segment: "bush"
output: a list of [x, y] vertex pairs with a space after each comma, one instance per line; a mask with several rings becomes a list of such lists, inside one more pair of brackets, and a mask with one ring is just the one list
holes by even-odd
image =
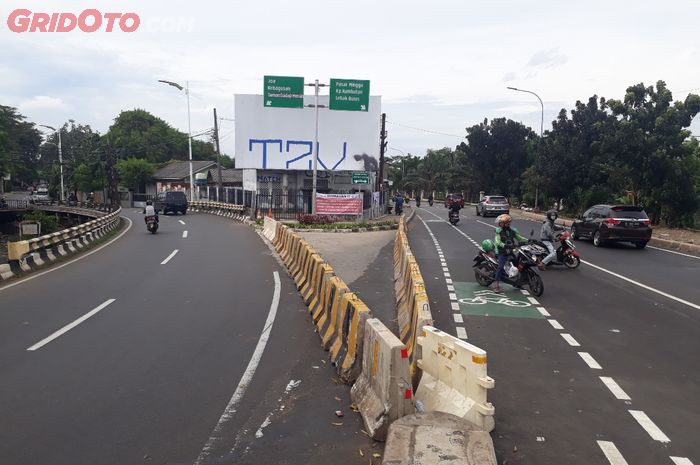
[[336, 221], [334, 217], [327, 215], [319, 215], [303, 214], [299, 214], [297, 218], [299, 224], [304, 225], [323, 225], [332, 224]]
[[41, 234], [44, 235], [52, 233], [57, 231], [61, 229], [60, 225], [56, 217], [48, 214], [41, 210], [34, 210], [33, 212], [27, 213], [22, 216], [22, 221], [37, 221], [41, 223]]

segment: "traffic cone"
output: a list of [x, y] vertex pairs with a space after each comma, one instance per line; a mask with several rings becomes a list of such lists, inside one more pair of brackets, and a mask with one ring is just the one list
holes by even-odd
[[272, 219], [273, 217], [272, 211], [271, 208], [269, 208], [267, 216], [268, 216], [268, 218]]

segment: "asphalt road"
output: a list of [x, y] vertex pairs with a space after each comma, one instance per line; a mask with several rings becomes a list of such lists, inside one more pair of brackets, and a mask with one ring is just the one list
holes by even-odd
[[[361, 432], [361, 419], [350, 411], [349, 388], [333, 383], [334, 373], [291, 280], [256, 233], [247, 226], [212, 215], [161, 216], [161, 226], [156, 236], [146, 233], [142, 215], [133, 210], [127, 213], [134, 226], [122, 237], [94, 253], [64, 267], [10, 287], [0, 287], [0, 464], [23, 465], [277, 463], [283, 464], [368, 463], [357, 451], [371, 455], [372, 443]], [[347, 414], [339, 420], [334, 412], [339, 409]]]
[[[496, 409], [496, 428], [493, 434], [499, 464], [581, 464], [700, 464], [700, 286], [700, 258], [649, 248], [643, 251], [624, 245], [596, 249], [589, 241], [574, 242], [585, 261], [576, 271], [558, 268], [542, 272], [545, 288], [544, 295], [536, 299], [506, 285], [505, 296], [488, 295], [475, 282], [472, 265], [477, 250], [475, 244], [494, 236], [493, 218], [476, 217], [473, 207], [462, 210], [462, 221], [454, 228], [447, 221], [446, 208], [424, 204], [409, 228], [410, 243], [422, 269], [437, 326], [488, 351], [488, 369], [497, 386], [488, 394]], [[512, 223], [526, 236], [539, 233], [540, 223], [517, 219]]]

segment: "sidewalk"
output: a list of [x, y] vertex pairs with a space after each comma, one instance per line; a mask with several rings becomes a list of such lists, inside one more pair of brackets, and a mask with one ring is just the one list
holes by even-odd
[[298, 232], [334, 269], [336, 274], [347, 284], [351, 291], [357, 294], [371, 310], [374, 317], [379, 318], [394, 334], [398, 334], [397, 318], [394, 306], [395, 298], [393, 275], [393, 247], [396, 230], [341, 234], [335, 234], [312, 232]]

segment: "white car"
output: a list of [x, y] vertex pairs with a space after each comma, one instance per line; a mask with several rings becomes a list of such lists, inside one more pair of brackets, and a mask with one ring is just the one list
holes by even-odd
[[33, 203], [51, 203], [51, 198], [49, 194], [48, 188], [44, 187], [40, 187], [32, 194], [31, 199]]

